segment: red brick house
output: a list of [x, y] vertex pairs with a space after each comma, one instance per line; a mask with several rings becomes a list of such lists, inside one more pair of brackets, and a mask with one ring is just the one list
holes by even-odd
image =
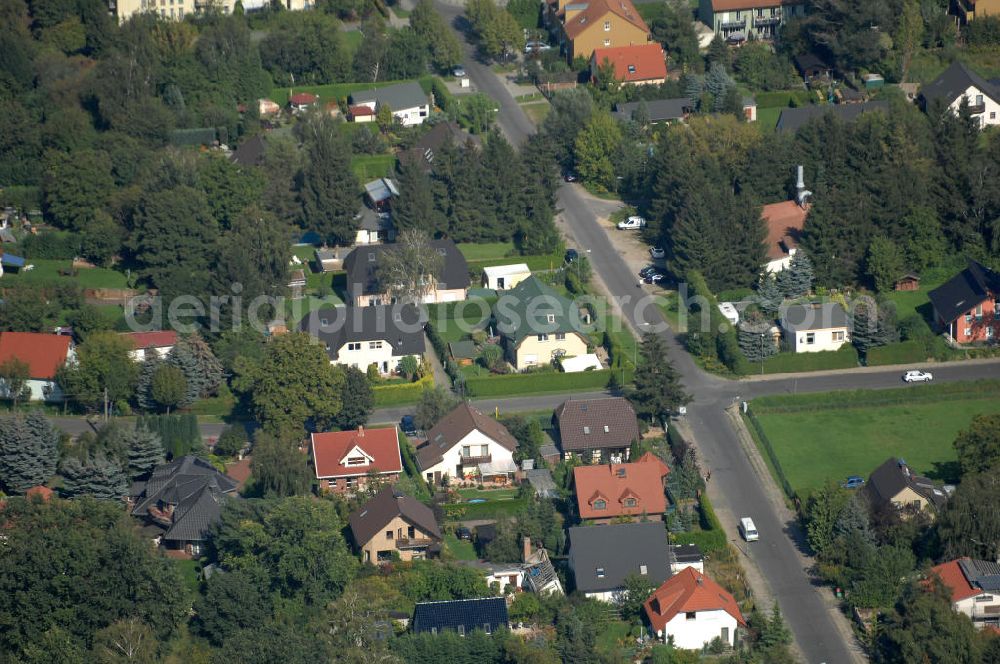
[[646, 84], [663, 84], [667, 77], [666, 55], [660, 43], [648, 43], [625, 46], [595, 49], [591, 58], [590, 70], [592, 79], [597, 80], [599, 68], [608, 64], [613, 68], [614, 78], [619, 82], [639, 85]]
[[574, 467], [574, 481], [580, 519], [593, 521], [600, 524], [631, 517], [636, 520], [660, 520], [668, 508], [664, 488], [664, 481], [670, 471], [666, 464], [651, 452], [647, 452], [635, 462], [629, 463]]
[[1000, 274], [969, 258], [967, 268], [939, 287], [929, 292], [929, 298], [933, 306], [935, 321], [942, 331], [946, 331], [957, 343], [990, 342], [1000, 337]]
[[316, 433], [311, 435], [311, 449], [316, 476], [320, 481], [321, 489], [342, 493], [352, 493], [359, 487], [364, 486], [373, 473], [386, 482], [393, 483], [398, 480], [402, 471], [402, 464], [396, 427], [369, 430], [359, 426], [357, 430], [337, 432]]

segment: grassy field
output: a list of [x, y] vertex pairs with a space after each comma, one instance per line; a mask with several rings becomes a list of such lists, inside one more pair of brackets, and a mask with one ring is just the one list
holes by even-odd
[[191, 591], [192, 595], [198, 593], [200, 586], [200, 577], [201, 563], [197, 560], [191, 560], [171, 559], [181, 576], [184, 584]]
[[[953, 51], [957, 58], [986, 79], [990, 79], [1000, 76], [1000, 48], [967, 48], [957, 49]], [[950, 63], [948, 59], [938, 52], [923, 50], [918, 50], [913, 59], [910, 71], [910, 80], [922, 83], [928, 83], [942, 73]]]
[[363, 34], [358, 30], [352, 30], [341, 33], [344, 45], [352, 54], [357, 51], [363, 39]]
[[772, 107], [770, 108], [758, 108], [757, 113], [757, 126], [763, 131], [770, 132], [774, 130], [783, 109], [779, 107]]
[[4, 274], [4, 281], [10, 283], [43, 284], [55, 282], [73, 282], [83, 288], [95, 289], [102, 288], [128, 288], [125, 274], [111, 269], [99, 268], [88, 268], [78, 269], [76, 276], [60, 276], [59, 269], [69, 270], [73, 264], [70, 260], [28, 259], [25, 264], [34, 265], [34, 269], [14, 274], [8, 272]]
[[[1000, 401], [997, 397], [998, 388], [969, 383], [966, 395], [953, 389], [948, 393], [933, 389], [922, 395], [920, 391], [923, 386], [896, 390], [792, 396], [759, 399], [754, 404], [755, 415], [770, 440], [784, 472], [795, 491], [804, 494], [823, 485], [828, 480], [840, 481], [852, 474], [866, 476], [889, 457], [902, 457], [917, 472], [939, 480], [955, 480], [955, 455], [952, 443], [958, 431], [966, 427], [974, 416], [981, 413], [1000, 413]], [[890, 400], [905, 398], [909, 392], [915, 397], [912, 403], [885, 403]], [[807, 407], [797, 412], [787, 412], [797, 404]], [[833, 407], [823, 409], [822, 398], [828, 399]], [[866, 403], [870, 405], [835, 407], [839, 404]], [[768, 403], [781, 404], [769, 409]]]
[[445, 514], [449, 519], [456, 520], [488, 519], [514, 515], [526, 505], [525, 500], [516, 498], [501, 500], [494, 500], [475, 504], [461, 503], [444, 505]]
[[492, 243], [459, 243], [457, 246], [467, 261], [474, 262], [499, 259], [504, 259], [508, 257], [515, 258], [514, 256], [509, 256], [516, 250], [512, 242], [494, 242]]
[[466, 560], [471, 561], [478, 560], [474, 546], [471, 542], [458, 539], [452, 530], [449, 530], [444, 533], [444, 540], [445, 548], [458, 560]]
[[394, 167], [396, 158], [395, 154], [389, 154], [367, 155], [356, 155], [351, 157], [351, 168], [362, 184], [375, 179], [390, 175]]
[[483, 499], [491, 501], [506, 500], [516, 497], [517, 493], [517, 489], [489, 489], [465, 488], [458, 490], [458, 494], [465, 500], [479, 499]]
[[521, 103], [520, 105], [522, 109], [536, 126], [540, 125], [551, 110], [551, 105], [546, 101], [539, 102]]

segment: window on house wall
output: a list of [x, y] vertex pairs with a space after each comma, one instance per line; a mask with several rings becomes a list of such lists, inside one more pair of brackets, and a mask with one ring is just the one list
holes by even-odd
[[388, 540], [393, 540], [394, 538], [394, 533], [392, 530], [389, 530], [385, 531], [385, 539]]
[[814, 344], [815, 342], [815, 333], [807, 333], [805, 336], [805, 343], [808, 344]]
[[488, 444], [483, 444], [485, 445], [481, 445], [481, 456], [485, 456], [489, 455], [489, 448]]
[[369, 349], [381, 349], [383, 345], [381, 341], [376, 341], [372, 342], [369, 342]]
[[605, 21], [604, 24], [604, 30], [606, 31], [610, 31], [611, 27], [611, 22], [609, 21]]
[[555, 337], [557, 341], [561, 341], [566, 339], [566, 334], [564, 333], [556, 333]]
[[845, 331], [834, 331], [832, 334], [833, 341], [836, 342], [845, 340]]
[[696, 612], [686, 612], [685, 616], [686, 620], [695, 620], [696, 618]]
[[611, 40], [609, 39], [605, 39], [603, 43], [604, 46], [606, 47], [610, 47], [611, 45]]
[[357, 351], [361, 349], [361, 343], [359, 342], [353, 342], [348, 344], [348, 350], [351, 351]]
[[550, 323], [554, 323], [555, 321], [555, 315], [550, 313], [551, 314], [547, 314], [547, 322]]
[[971, 328], [965, 328], [964, 331], [964, 336], [969, 337], [967, 336], [971, 336], [972, 332]]
[[546, 334], [538, 334], [537, 336], [537, 340], [541, 342], [548, 341], [550, 335]]
[[463, 446], [462, 449], [462, 453], [461, 453], [463, 457], [471, 457], [472, 455], [471, 450], [471, 446]]

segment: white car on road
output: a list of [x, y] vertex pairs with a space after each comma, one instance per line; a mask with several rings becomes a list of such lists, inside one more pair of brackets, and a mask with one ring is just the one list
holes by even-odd
[[665, 250], [660, 247], [651, 247], [650, 250], [651, 257], [654, 259], [661, 259], [665, 258]]
[[933, 376], [930, 372], [926, 372], [918, 370], [910, 370], [905, 372], [902, 378], [904, 382], [910, 383], [915, 382], [929, 382], [933, 380]]
[[644, 228], [646, 225], [646, 220], [640, 216], [629, 216], [626, 220], [620, 221], [617, 225], [618, 230], [638, 230]]

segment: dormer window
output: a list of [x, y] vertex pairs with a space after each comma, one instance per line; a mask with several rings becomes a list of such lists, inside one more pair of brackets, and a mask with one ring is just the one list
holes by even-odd
[[606, 501], [602, 499], [598, 499], [593, 502], [593, 509], [596, 511], [601, 511], [606, 509]]
[[624, 506], [628, 508], [632, 508], [636, 507], [637, 503], [636, 499], [633, 497], [629, 497], [624, 500]]
[[640, 565], [640, 574], [643, 575], [647, 575], [647, 567], [645, 564], [641, 564], [643, 565]]
[[605, 576], [605, 568], [601, 567], [597, 567], [599, 568], [596, 568], [596, 574], [597, 578], [604, 578]]
[[347, 457], [345, 465], [350, 467], [361, 466], [367, 465], [367, 459], [363, 456], [356, 456], [352, 457]]
[[628, 65], [627, 70], [628, 68], [628, 73], [632, 74], [636, 74], [636, 69], [635, 65]]
[[588, 426], [584, 426], [583, 428], [583, 432], [585, 435], [589, 435], [590, 433], [590, 427]]
[[624, 468], [621, 468], [617, 469], [616, 474], [618, 478], [625, 478], [626, 476], [626, 469]]

